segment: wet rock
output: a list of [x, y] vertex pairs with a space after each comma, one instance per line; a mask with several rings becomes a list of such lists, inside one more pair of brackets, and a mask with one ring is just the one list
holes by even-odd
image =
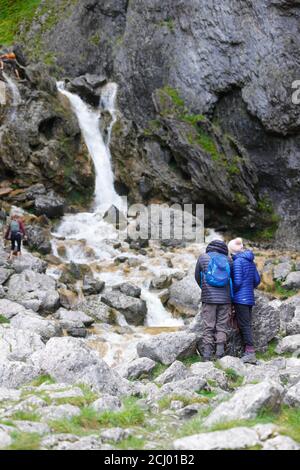
[[52, 338], [46, 345], [45, 349], [32, 355], [29, 361], [34, 365], [41, 370], [43, 374], [48, 374], [59, 382], [72, 384], [80, 382], [91, 386], [95, 391], [108, 393], [114, 395], [119, 395], [128, 394], [130, 389], [129, 383], [115, 372], [110, 369], [105, 362], [100, 359], [97, 353], [88, 348], [84, 341], [79, 339], [67, 337], [61, 338]]
[[83, 294], [87, 296], [92, 295], [100, 294], [103, 290], [105, 286], [105, 282], [101, 281], [102, 280], [95, 279], [89, 276], [84, 276], [82, 290]]
[[194, 316], [198, 311], [200, 306], [201, 298], [201, 291], [195, 280], [193, 275], [189, 275], [180, 281], [173, 283], [169, 290], [169, 294], [168, 307], [173, 310], [180, 314], [188, 316]]
[[173, 445], [176, 450], [237, 450], [246, 449], [258, 445], [260, 442], [256, 432], [253, 429], [244, 427], [239, 427], [223, 431], [218, 431], [209, 433], [205, 433], [191, 436], [176, 440]]
[[0, 356], [2, 360], [6, 359], [12, 361], [24, 361], [32, 355], [36, 351], [42, 350], [44, 348], [44, 344], [38, 334], [27, 331], [14, 328], [6, 325], [0, 327]]
[[119, 292], [112, 291], [106, 293], [101, 297], [101, 301], [111, 307], [116, 309], [124, 315], [128, 323], [132, 324], [136, 326], [143, 325], [147, 314], [147, 307], [145, 301], [131, 297]]
[[280, 450], [291, 451], [300, 450], [300, 447], [294, 440], [287, 436], [278, 436], [274, 438], [269, 440], [264, 444], [263, 449], [264, 451], [275, 450]]
[[118, 290], [127, 296], [136, 298], [140, 298], [141, 294], [141, 288], [138, 287], [130, 283], [123, 283], [123, 284], [116, 286], [112, 289], [117, 290]]
[[283, 389], [277, 382], [265, 381], [261, 383], [253, 385], [247, 385], [242, 387], [227, 401], [217, 406], [217, 407], [204, 422], [206, 427], [210, 427], [218, 423], [232, 421], [236, 420], [251, 419], [255, 418], [259, 412], [266, 407], [271, 410], [275, 411], [279, 409], [282, 399], [283, 393]]
[[35, 210], [38, 215], [45, 215], [50, 218], [56, 218], [60, 217], [64, 215], [65, 204], [65, 200], [61, 197], [57, 195], [54, 191], [50, 191], [45, 195], [38, 195], [35, 200]]
[[170, 287], [170, 286], [172, 283], [172, 276], [162, 275], [161, 276], [155, 277], [155, 278], [151, 280], [151, 288], [156, 289], [164, 289]]
[[290, 289], [299, 289], [300, 287], [300, 271], [295, 271], [297, 272], [293, 272], [288, 275], [285, 281], [282, 285], [285, 289], [289, 290]]
[[127, 378], [133, 379], [137, 379], [142, 376], [147, 375], [149, 375], [156, 365], [156, 362], [148, 358], [143, 357], [135, 360], [128, 364], [122, 366], [118, 368], [118, 371], [121, 376]]
[[54, 279], [44, 274], [37, 273], [30, 270], [25, 270], [20, 274], [16, 274], [11, 277], [8, 284], [8, 298], [11, 300], [16, 301], [27, 308], [36, 311], [51, 311], [58, 307], [59, 300], [59, 296], [56, 290], [56, 283]]
[[127, 219], [124, 213], [120, 211], [117, 207], [113, 206], [111, 206], [105, 213], [103, 217], [103, 219], [105, 222], [114, 226], [116, 230], [122, 230], [126, 229], [127, 225]]
[[299, 352], [300, 355], [300, 334], [289, 336], [288, 336], [282, 339], [279, 343], [276, 349], [277, 354], [292, 353]]
[[97, 400], [91, 404], [91, 406], [96, 412], [101, 413], [105, 411], [118, 411], [121, 409], [122, 405], [121, 401], [115, 396], [104, 394]]
[[78, 308], [84, 312], [84, 313], [98, 322], [111, 324], [115, 324], [116, 320], [116, 315], [114, 310], [107, 305], [101, 301], [101, 297], [97, 296], [90, 296], [77, 306]]
[[161, 334], [145, 340], [138, 343], [137, 350], [139, 357], [147, 357], [157, 362], [160, 362], [166, 365], [170, 365], [177, 359], [184, 358], [195, 353], [196, 347], [196, 335], [184, 332], [177, 332], [179, 333], [165, 334]]
[[280, 263], [274, 267], [274, 279], [277, 280], [281, 281], [285, 279], [291, 271], [292, 270], [292, 266], [290, 262], [286, 261], [287, 262]]
[[79, 303], [79, 299], [77, 294], [69, 289], [61, 288], [59, 290], [58, 288], [59, 300], [60, 304], [66, 309], [74, 310], [78, 307]]
[[60, 336], [62, 335], [62, 331], [59, 325], [52, 321], [44, 319], [34, 313], [34, 312], [27, 311], [23, 313], [20, 313], [12, 318], [10, 322], [11, 327], [18, 329], [24, 330], [28, 330], [37, 334], [45, 341], [48, 341], [51, 337]]
[[87, 337], [87, 330], [83, 327], [82, 327], [71, 326], [66, 329], [68, 335], [74, 337], [80, 338], [84, 338]]
[[300, 380], [298, 383], [293, 386], [289, 388], [284, 398], [284, 403], [289, 406], [294, 407], [300, 407]]
[[189, 376], [189, 371], [187, 367], [181, 362], [179, 361], [175, 361], [166, 371], [161, 374], [155, 379], [155, 383], [162, 385], [167, 384], [165, 383], [173, 382], [185, 379]]
[[54, 317], [55, 318], [59, 320], [62, 326], [67, 328], [73, 324], [78, 325], [78, 324], [82, 324], [87, 327], [91, 326], [94, 322], [94, 319], [90, 317], [83, 312], [79, 310], [69, 310], [62, 308], [61, 308], [55, 312]]

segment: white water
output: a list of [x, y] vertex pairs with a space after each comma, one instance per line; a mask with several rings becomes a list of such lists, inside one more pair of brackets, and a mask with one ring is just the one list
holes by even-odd
[[[96, 175], [95, 198], [95, 207], [96, 211], [105, 211], [114, 205], [120, 209], [122, 208], [122, 201], [114, 189], [114, 177], [111, 165], [111, 156], [109, 150], [109, 141], [106, 147], [99, 128], [100, 115], [99, 110], [91, 109], [80, 97], [65, 90], [63, 82], [59, 82], [57, 85], [60, 92], [68, 98], [77, 117], [84, 139], [94, 163]], [[117, 88], [117, 84], [108, 84], [110, 85], [106, 92], [104, 102], [107, 106], [107, 110], [111, 112], [114, 118], [110, 127], [109, 136], [115, 119], [115, 113], [114, 111]]]
[[10, 89], [12, 97], [12, 106], [15, 107], [19, 106], [22, 102], [22, 99], [17, 86], [13, 80], [4, 72], [3, 71], [3, 76], [5, 80], [7, 83], [9, 89]]

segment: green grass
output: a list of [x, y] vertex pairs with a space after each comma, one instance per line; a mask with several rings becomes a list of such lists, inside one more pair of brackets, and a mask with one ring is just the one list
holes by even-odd
[[167, 370], [168, 366], [165, 365], [158, 362], [152, 371], [151, 376], [153, 380], [155, 379], [162, 374]]
[[31, 22], [33, 18], [37, 8], [40, 4], [42, 0], [0, 0], [0, 44], [9, 45], [13, 43], [16, 33], [17, 33], [21, 23], [26, 22]]
[[121, 450], [140, 450], [144, 449], [145, 443], [145, 439], [141, 438], [137, 438], [137, 437], [132, 436], [128, 438], [120, 442], [120, 443], [116, 445], [116, 449]]
[[205, 116], [200, 114], [190, 114], [186, 113], [181, 116], [180, 115], [181, 120], [193, 125], [193, 126], [197, 126], [198, 123], [201, 122], [205, 121]]
[[36, 422], [40, 421], [40, 418], [38, 414], [34, 412], [21, 411], [17, 411], [9, 418], [12, 420], [27, 421]]
[[79, 416], [74, 417], [70, 420], [62, 419], [64, 420], [53, 421], [50, 425], [52, 431], [59, 433], [69, 433], [79, 435], [83, 435], [99, 429], [103, 427], [127, 427], [144, 424], [145, 419], [145, 415], [143, 411], [136, 403], [136, 398], [129, 398], [124, 401], [124, 409], [120, 411], [116, 412], [107, 411], [102, 413], [98, 413], [90, 407], [83, 407]]
[[267, 352], [258, 352], [256, 353], [257, 359], [265, 361], [269, 361], [277, 357], [278, 357], [278, 355], [275, 350], [277, 346], [277, 341], [273, 340], [268, 344]]
[[289, 290], [284, 288], [279, 280], [276, 280], [275, 283], [275, 293], [280, 296], [283, 300], [287, 299], [295, 295], [300, 291], [296, 289], [289, 289]]
[[243, 383], [244, 379], [245, 378], [236, 373], [236, 371], [230, 368], [229, 368], [224, 371], [228, 379], [230, 389], [234, 389], [240, 387]]
[[55, 379], [54, 379], [49, 375], [41, 375], [28, 384], [35, 387], [38, 387], [44, 384], [48, 384], [48, 385], [57, 383], [56, 382]]
[[181, 360], [187, 367], [191, 366], [191, 365], [196, 363], [201, 362], [201, 361], [200, 357], [196, 354], [195, 354], [185, 358], [181, 359]]
[[184, 100], [180, 97], [179, 92], [175, 89], [168, 85], [163, 88], [162, 87], [162, 91], [168, 95], [172, 100], [173, 103], [175, 107], [181, 108], [184, 107]]
[[0, 315], [0, 324], [6, 324], [10, 323], [8, 319], [2, 315]]
[[8, 450], [37, 450], [40, 448], [41, 438], [39, 434], [33, 433], [26, 433], [14, 432], [10, 435], [13, 439], [13, 443], [9, 446]]

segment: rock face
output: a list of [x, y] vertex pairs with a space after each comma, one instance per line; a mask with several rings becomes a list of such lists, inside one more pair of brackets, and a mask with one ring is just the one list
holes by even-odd
[[[282, 219], [278, 233], [278, 241], [287, 246], [299, 246], [298, 195], [299, 108], [292, 103], [292, 82], [298, 78], [297, 50], [299, 45], [297, 31], [299, 12], [292, 2], [281, 0], [271, 2], [264, 0], [258, 3], [233, 2], [206, 3], [204, 9], [202, 0], [166, 0], [163, 4], [158, 0], [131, 2], [125, 0], [109, 1], [104, 5], [88, 0], [66, 6], [63, 0], [53, 3], [47, 0], [47, 13], [40, 12], [26, 36], [21, 38], [32, 57], [38, 36], [41, 46], [41, 54], [51, 53], [55, 63], [74, 79], [88, 72], [113, 78], [119, 83], [119, 105], [126, 119], [122, 129], [115, 129], [113, 152], [119, 182], [126, 185], [133, 195], [143, 197], [162, 196], [177, 199], [185, 192], [187, 200], [205, 200], [211, 218], [221, 218], [224, 207], [240, 213], [245, 222], [258, 201], [255, 186], [258, 182], [262, 192], [268, 194]], [[214, 170], [217, 174], [224, 162], [210, 159], [201, 145], [190, 145], [193, 128], [187, 125], [193, 116], [205, 114], [218, 123], [221, 133], [233, 136], [226, 151], [217, 137], [217, 154], [229, 159], [223, 170], [222, 186], [207, 178]], [[153, 99], [158, 90], [168, 86], [178, 91], [186, 106], [187, 123], [177, 119], [169, 120], [157, 113]], [[241, 143], [249, 154], [245, 160], [236, 139]], [[125, 160], [131, 171], [126, 174], [122, 169]], [[258, 215], [264, 208], [262, 204], [256, 207]], [[275, 68], [283, 71], [279, 75], [274, 73]], [[47, 17], [53, 20], [47, 28]], [[139, 57], [133, 65], [132, 57]], [[203, 127], [200, 126], [200, 144]], [[230, 197], [230, 188], [236, 197]], [[279, 176], [277, 169], [279, 163], [281, 171]], [[209, 131], [214, 142], [215, 134]], [[63, 10], [65, 14], [54, 14]], [[212, 213], [217, 208], [217, 216]], [[244, 207], [248, 204], [250, 212]]]
[[196, 344], [196, 335], [183, 332], [178, 333], [168, 334], [161, 334], [153, 337], [148, 340], [142, 341], [137, 345], [137, 350], [139, 357], [147, 357], [155, 361], [161, 362], [163, 364], [168, 365], [173, 363], [177, 359], [183, 358], [193, 354], [195, 352]]
[[[93, 195], [94, 179], [93, 165], [86, 149], [81, 140], [80, 130], [77, 121], [66, 100], [62, 99], [56, 89], [55, 79], [51, 78], [48, 68], [40, 63], [26, 67], [26, 80], [15, 84], [13, 90], [12, 85], [7, 84], [7, 95], [9, 99], [6, 106], [1, 108], [1, 120], [0, 179], [8, 178], [17, 180], [17, 189], [4, 196], [8, 202], [13, 201], [23, 206], [36, 208], [38, 213], [45, 213], [52, 217], [61, 215], [63, 211], [64, 201], [52, 191], [46, 193], [47, 189], [51, 189], [64, 196], [72, 202], [75, 198], [87, 201]], [[22, 188], [37, 184], [42, 188], [45, 183], [44, 191], [28, 192]], [[14, 99], [18, 104], [11, 108]]]

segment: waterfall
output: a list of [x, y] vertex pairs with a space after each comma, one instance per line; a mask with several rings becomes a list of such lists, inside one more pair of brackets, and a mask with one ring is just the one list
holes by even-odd
[[[121, 209], [122, 207], [122, 200], [115, 191], [114, 184], [114, 177], [111, 164], [111, 157], [109, 149], [109, 140], [106, 146], [99, 128], [100, 120], [100, 111], [91, 108], [78, 96], [66, 90], [63, 82], [59, 82], [57, 85], [59, 91], [69, 99], [72, 108], [77, 117], [84, 139], [94, 164], [96, 174], [95, 195], [95, 211], [100, 212], [104, 211], [113, 205]], [[105, 95], [102, 101], [105, 107], [112, 115], [112, 121], [109, 131], [109, 138], [110, 138], [112, 127], [116, 119], [115, 106], [115, 102], [117, 90], [117, 85], [112, 83], [106, 86]]]
[[4, 72], [3, 71], [3, 76], [5, 80], [7, 83], [9, 89], [10, 89], [12, 97], [12, 106], [15, 107], [19, 106], [20, 105], [22, 101], [21, 96], [19, 92], [18, 88], [14, 81]]

